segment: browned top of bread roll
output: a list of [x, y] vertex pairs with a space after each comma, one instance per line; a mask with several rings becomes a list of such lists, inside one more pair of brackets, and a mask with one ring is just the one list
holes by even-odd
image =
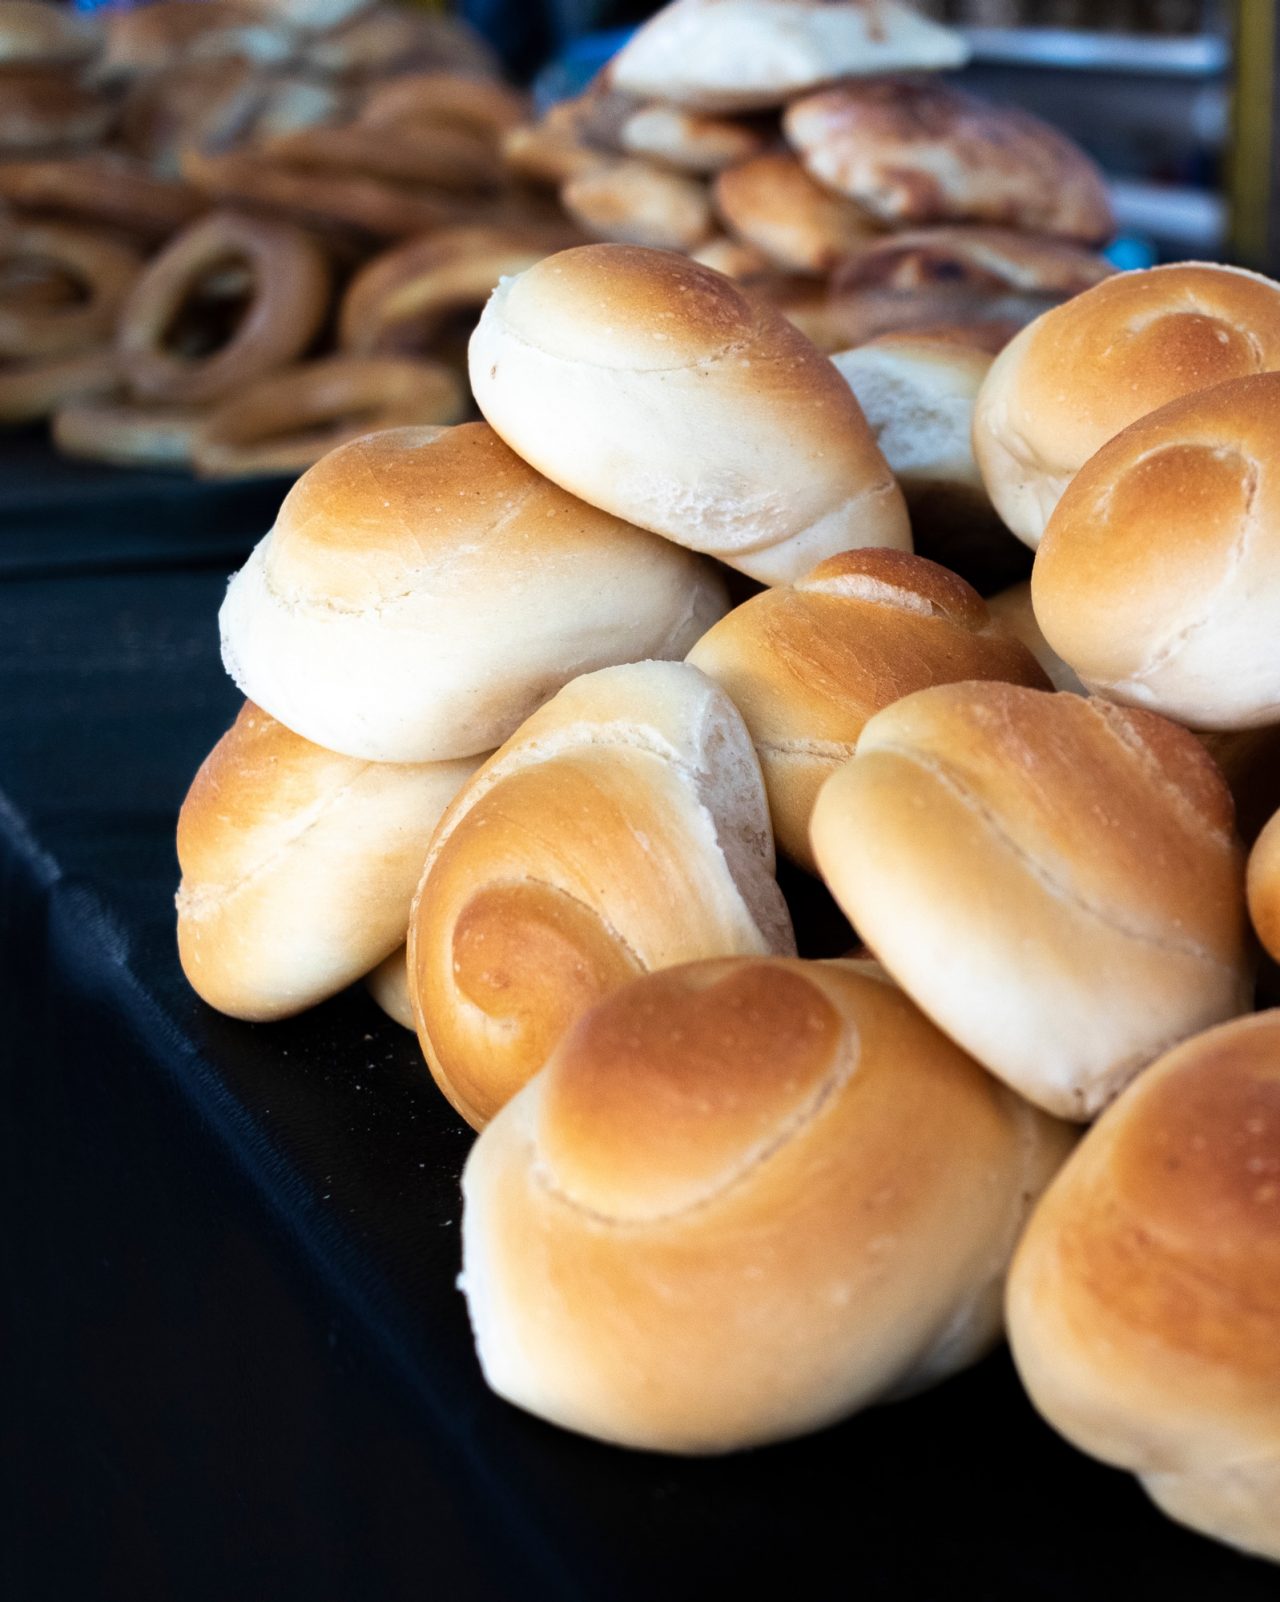
[[1251, 1550], [1280, 1559], [1280, 1528], [1275, 1519], [1276, 1466], [1280, 1432], [1280, 1013], [1272, 1011], [1226, 1024], [1190, 1040], [1151, 1066], [1089, 1133], [1047, 1192], [1017, 1252], [1009, 1286], [1010, 1332], [1015, 1358], [1034, 1400], [1053, 1424], [1084, 1449], [1139, 1472], [1153, 1497], [1178, 1519]]
[[815, 177], [853, 199], [886, 224], [899, 225], [982, 221], [1095, 243], [1111, 234], [1113, 222], [1102, 175], [1085, 154], [1060, 132], [1018, 108], [994, 105], [937, 80], [849, 82], [793, 103], [784, 116], [785, 134]]
[[935, 285], [993, 293], [1010, 290], [1063, 297], [1079, 294], [1115, 272], [1105, 257], [1067, 241], [1006, 228], [958, 225], [893, 233], [869, 244], [841, 266], [832, 283], [837, 292], [870, 287], [915, 291]]

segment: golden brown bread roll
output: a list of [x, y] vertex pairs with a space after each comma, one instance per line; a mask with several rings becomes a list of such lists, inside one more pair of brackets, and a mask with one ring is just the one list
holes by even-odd
[[782, 119], [786, 136], [816, 180], [849, 197], [888, 227], [968, 222], [991, 224], [1097, 244], [1114, 230], [1104, 178], [1093, 162], [1063, 134], [1019, 108], [990, 103], [937, 79], [849, 82], [791, 103]]
[[539, 122], [515, 127], [503, 136], [500, 147], [505, 165], [513, 175], [531, 182], [558, 186], [568, 180], [609, 167], [613, 159], [607, 152], [588, 145], [581, 135], [573, 108], [565, 103], [552, 108]]
[[712, 213], [706, 187], [694, 178], [637, 159], [617, 160], [568, 179], [559, 192], [565, 211], [589, 237], [686, 253], [705, 241], [712, 231]]
[[869, 963], [746, 959], [687, 964], [635, 981], [592, 1008], [563, 1039], [547, 1066], [483, 1131], [464, 1169], [463, 1284], [485, 1378], [501, 1396], [554, 1423], [627, 1446], [688, 1453], [720, 1453], [812, 1431], [877, 1400], [924, 1388], [972, 1362], [999, 1337], [1005, 1268], [1029, 1206], [1069, 1150], [1070, 1133], [986, 1076]]
[[982, 1063], [1037, 1104], [1068, 1118], [1089, 1119], [1161, 1050], [1247, 1007], [1251, 980], [1244, 944], [1243, 868], [1228, 788], [1195, 737], [1166, 720], [1099, 701], [992, 682], [927, 688], [894, 704], [866, 723], [853, 758], [824, 786], [815, 805], [811, 838], [821, 874], [862, 938], [923, 1010]]
[[687, 0], [675, 0], [665, 6], [627, 42], [611, 63], [612, 82], [619, 91], [706, 111], [739, 111], [777, 107], [814, 86], [844, 77], [899, 71], [927, 71], [963, 66], [969, 53], [961, 36], [926, 19], [895, 0]]
[[769, 583], [789, 581], [839, 550], [868, 544], [910, 549], [910, 533], [902, 497], [847, 386], [829, 362], [777, 312], [715, 272], [678, 256], [626, 246], [597, 245], [561, 252], [497, 287], [472, 337], [469, 364], [473, 392], [486, 418], [512, 448], [553, 480], [583, 499]]
[[772, 265], [766, 256], [753, 246], [727, 236], [715, 236], [690, 253], [692, 260], [739, 281], [750, 280], [772, 272]]
[[924, 558], [892, 551], [860, 550], [829, 558], [791, 587], [769, 589], [738, 606], [705, 634], [686, 658], [722, 686], [743, 715], [760, 757], [778, 849], [811, 872], [818, 871], [809, 841], [809, 822], [819, 788], [851, 754], [867, 719], [902, 696], [936, 683], [993, 678], [1041, 688], [1049, 683], [1026, 648], [992, 623], [982, 599], [962, 579]]
[[1201, 729], [1239, 729], [1280, 723], [1280, 487], [1280, 371], [1241, 379], [1182, 397], [1132, 425], [1100, 449], [1075, 475], [1050, 517], [1033, 569], [1032, 592], [1036, 616], [1048, 642], [1088, 686], [1109, 698], [1148, 708]]
[[1000, 355], [983, 386], [975, 412], [974, 449], [991, 498], [1008, 528], [1034, 548], [1065, 486], [1093, 454], [1130, 424], [1181, 396], [1229, 380], [1280, 367], [1280, 287], [1261, 275], [1230, 267], [1183, 263], [1113, 276], [1030, 324]]
[[178, 817], [178, 853], [183, 876], [177, 899], [179, 955], [190, 983], [207, 1002], [232, 1016], [259, 1021], [286, 1017], [316, 1004], [366, 974], [403, 943], [412, 899], [432, 831], [445, 807], [478, 763], [476, 758], [420, 765], [367, 763], [332, 753], [297, 736], [249, 702], [198, 771]]
[[706, 956], [794, 952], [790, 919], [774, 878], [774, 849], [759, 766], [743, 721], [721, 689], [685, 663], [643, 662], [604, 670], [574, 680], [528, 720], [478, 772], [446, 814], [432, 841], [409, 928], [409, 980], [422, 1047], [440, 1088], [467, 1120], [479, 1128], [539, 1069], [565, 1029], [593, 1002], [637, 974]]
[[880, 227], [860, 207], [816, 183], [791, 153], [780, 151], [758, 155], [719, 174], [712, 189], [716, 209], [726, 227], [762, 252], [776, 267], [789, 272], [824, 275], [849, 254], [859, 251], [880, 236]]
[[224, 663], [245, 694], [304, 736], [337, 751], [375, 761], [428, 762], [485, 751], [499, 744], [545, 699], [575, 675], [606, 664], [655, 656], [681, 657], [727, 606], [722, 584], [710, 563], [579, 502], [543, 479], [481, 423], [450, 429], [398, 429], [366, 437], [333, 451], [300, 479], [285, 499], [275, 526], [232, 582], [221, 612]]
[[1015, 1362], [1034, 1402], [1052, 1425], [1083, 1450], [1133, 1472], [1161, 1510], [1194, 1530], [1280, 1562], [1280, 1012], [1236, 1020], [1188, 1041], [1151, 1066], [1090, 1131], [1042, 1199], [1018, 1248], [1009, 1279], [1008, 1318]]

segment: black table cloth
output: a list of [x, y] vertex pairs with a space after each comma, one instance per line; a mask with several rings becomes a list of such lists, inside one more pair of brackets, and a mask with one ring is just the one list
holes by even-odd
[[872, 1411], [813, 1438], [725, 1460], [684, 1461], [614, 1450], [555, 1430], [506, 1407], [483, 1387], [458, 1290], [458, 1175], [470, 1137], [433, 1087], [412, 1040], [355, 991], [290, 1024], [248, 1027], [218, 1017], [187, 990], [173, 942], [173, 819], [190, 775], [237, 706], [217, 661], [215, 614], [226, 576], [217, 569], [16, 579], [0, 585], [0, 1005], [7, 1381], [0, 1589], [14, 1599], [307, 1599], [552, 1598], [575, 1602], [721, 1596], [776, 1587], [795, 1597], [1057, 1601], [1144, 1597], [1250, 1602], [1277, 1597], [1277, 1572], [1180, 1530], [1157, 1514], [1131, 1479], [1078, 1456], [1035, 1417], [1003, 1352], [930, 1394]]

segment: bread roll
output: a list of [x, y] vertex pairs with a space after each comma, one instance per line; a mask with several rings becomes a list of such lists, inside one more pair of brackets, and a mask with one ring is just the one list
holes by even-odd
[[686, 1453], [720, 1453], [812, 1431], [879, 1399], [920, 1389], [973, 1362], [1000, 1334], [1003, 1275], [1028, 1208], [1068, 1151], [1069, 1133], [987, 1077], [869, 963], [740, 958], [691, 964], [639, 979], [594, 1006], [564, 1038], [543, 1071], [499, 1115], [475, 1144], [463, 1174], [463, 1284], [485, 1378], [502, 1397], [559, 1425], [626, 1446]]
[[554, 481], [590, 503], [721, 560], [766, 583], [788, 582], [837, 550], [864, 545], [911, 546], [903, 499], [850, 392], [833, 368], [780, 314], [713, 271], [676, 256], [632, 247], [599, 245], [561, 252], [497, 287], [470, 342], [472, 390], [486, 418], [511, 447]]
[[654, 103], [641, 105], [624, 117], [618, 135], [621, 148], [628, 153], [695, 174], [714, 173], [757, 154], [766, 140], [762, 128], [746, 123], [703, 115], [674, 106]]
[[1048, 645], [1036, 619], [1032, 603], [1030, 582], [1026, 581], [1012, 586], [989, 598], [987, 604], [991, 615], [1030, 650], [1056, 690], [1084, 695], [1088, 693], [1076, 674]]
[[100, 45], [100, 35], [94, 20], [74, 13], [68, 8], [38, 0], [0, 0], [0, 63], [6, 71], [12, 68], [30, 66], [69, 66], [84, 63], [96, 53]]
[[1203, 729], [1237, 729], [1280, 723], [1280, 485], [1280, 378], [1280, 372], [1250, 377], [1181, 398], [1127, 428], [1092, 457], [1074, 477], [1049, 520], [1033, 571], [1032, 590], [1036, 615], [1050, 645], [1090, 687], [1112, 699], [1144, 707]]
[[697, 180], [641, 160], [619, 160], [569, 179], [559, 192], [564, 209], [586, 234], [597, 239], [682, 251], [693, 250], [712, 233], [712, 212], [705, 186]]
[[1114, 229], [1104, 178], [1094, 164], [1067, 136], [1017, 107], [992, 104], [940, 80], [887, 80], [845, 83], [790, 104], [782, 122], [786, 136], [814, 178], [853, 200], [888, 227], [957, 223], [981, 223], [1095, 243], [1105, 240]]
[[1264, 948], [1274, 960], [1280, 961], [1280, 812], [1277, 812], [1262, 830], [1250, 854], [1248, 865], [1247, 885], [1249, 910], [1253, 925]]
[[1017, 1252], [1009, 1280], [1008, 1315], [1014, 1358], [1034, 1402], [1050, 1423], [1081, 1449], [1134, 1473], [1163, 1512], [1194, 1529], [1259, 1556], [1280, 1560], [1280, 1011], [1237, 1020], [1188, 1041], [1150, 1067], [1086, 1137], [1040, 1202]]
[[1251, 984], [1244, 944], [1242, 861], [1227, 786], [1193, 735], [1155, 716], [1080, 697], [991, 683], [943, 685], [904, 698], [866, 723], [855, 755], [821, 790], [813, 813], [812, 844], [822, 876], [861, 937], [924, 1011], [989, 1069], [1045, 1109], [1079, 1120], [1094, 1116], [1144, 1065], [1177, 1041], [1246, 1008]]
[[599, 665], [648, 657], [681, 657], [727, 606], [722, 583], [707, 563], [581, 503], [542, 479], [481, 423], [451, 429], [403, 428], [365, 437], [330, 453], [300, 479], [285, 499], [275, 526], [232, 582], [221, 612], [224, 663], [241, 690], [288, 726], [335, 751], [374, 761], [430, 762], [492, 750], [562, 683]]
[[1015, 338], [994, 364], [977, 402], [974, 427], [974, 451], [992, 500], [1006, 525], [1026, 543], [1035, 548], [1062, 492], [1080, 467], [1100, 448], [1130, 424], [1179, 397], [1236, 378], [1280, 367], [1280, 287], [1262, 276], [1237, 268], [1186, 263], [1116, 275], [1046, 314]]
[[878, 225], [859, 207], [815, 183], [793, 155], [781, 151], [762, 154], [720, 173], [713, 187], [715, 206], [723, 222], [736, 234], [764, 253], [776, 266], [785, 271], [818, 275], [826, 274], [843, 258], [869, 245], [880, 233]]
[[992, 360], [979, 331], [966, 340], [961, 330], [948, 329], [939, 332], [907, 330], [883, 335], [863, 345], [834, 355], [832, 361], [852, 390], [907, 501], [916, 549], [987, 588], [992, 574], [1021, 567], [1026, 553], [1004, 530], [992, 508], [972, 453], [971, 434], [974, 402]]
[[839, 78], [896, 71], [927, 71], [963, 66], [969, 54], [961, 36], [926, 19], [894, 0], [695, 0], [673, 0], [630, 39], [610, 65], [617, 90], [706, 111], [741, 111], [781, 106], [796, 94]]
[[772, 271], [772, 265], [765, 255], [752, 246], [723, 235], [717, 235], [691, 253], [691, 259], [738, 281], [755, 279]]
[[477, 765], [477, 758], [421, 765], [369, 763], [334, 754], [297, 736], [249, 702], [198, 771], [179, 815], [177, 843], [183, 878], [177, 897], [179, 954], [189, 982], [208, 1003], [231, 1016], [258, 1021], [282, 1018], [314, 1006], [375, 967], [404, 940], [411, 901], [432, 831], [446, 805]]
[[524, 724], [475, 776], [445, 816], [432, 842], [410, 922], [409, 972], [420, 1040], [437, 1083], [466, 1119], [479, 1128], [540, 1068], [561, 1034], [591, 1003], [639, 973], [706, 956], [792, 952], [791, 921], [773, 877], [774, 851], [761, 772], [741, 717], [721, 690], [688, 665], [647, 661], [578, 678]]
[[387, 958], [367, 975], [366, 984], [368, 991], [381, 1010], [396, 1023], [411, 1031], [415, 1030], [415, 1021], [408, 983], [406, 947], [400, 944]]
[[768, 589], [733, 610], [697, 642], [687, 659], [722, 686], [744, 717], [761, 761], [778, 849], [809, 871], [817, 872], [809, 838], [809, 821], [820, 786], [849, 758], [868, 718], [904, 695], [936, 683], [993, 678], [1039, 687], [1048, 683], [1029, 651], [992, 622], [980, 597], [962, 579], [922, 558], [892, 551], [864, 550], [829, 558], [790, 588]]

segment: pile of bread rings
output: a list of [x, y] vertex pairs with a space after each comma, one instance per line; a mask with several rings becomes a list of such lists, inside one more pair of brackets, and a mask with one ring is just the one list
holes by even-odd
[[465, 338], [497, 278], [581, 237], [550, 197], [508, 173], [499, 150], [503, 134], [528, 116], [524, 98], [501, 82], [488, 49], [457, 21], [362, 0], [165, 0], [94, 21], [42, 0], [0, 0], [0, 423], [50, 422], [55, 443], [71, 455], [129, 464], [191, 468], [207, 476], [298, 472], [340, 441], [380, 426], [455, 422], [466, 414]]
[[[602, 242], [551, 254], [502, 280], [470, 338], [469, 381], [484, 422], [375, 432], [331, 451], [297, 481], [222, 605], [223, 661], [247, 701], [194, 780], [178, 821], [180, 960], [199, 995], [229, 1015], [261, 1023], [299, 1013], [360, 980], [418, 1039], [438, 1088], [479, 1133], [463, 1174], [462, 1280], [484, 1374], [497, 1393], [556, 1424], [632, 1448], [716, 1454], [790, 1437], [947, 1378], [1007, 1335], [1032, 1402], [1077, 1446], [1133, 1473], [1168, 1515], [1245, 1551], [1280, 1561], [1280, 1011], [1255, 1011], [1280, 956], [1280, 650], [1280, 285], [1241, 269], [1187, 263], [1108, 277], [1027, 324], [969, 392], [957, 384], [949, 338], [876, 358], [885, 437], [917, 441], [933, 489], [908, 501], [845, 370], [751, 287], [670, 251]], [[1034, 563], [1031, 581], [996, 593], [963, 541], [948, 567], [917, 553], [958, 496], [985, 509]]]

